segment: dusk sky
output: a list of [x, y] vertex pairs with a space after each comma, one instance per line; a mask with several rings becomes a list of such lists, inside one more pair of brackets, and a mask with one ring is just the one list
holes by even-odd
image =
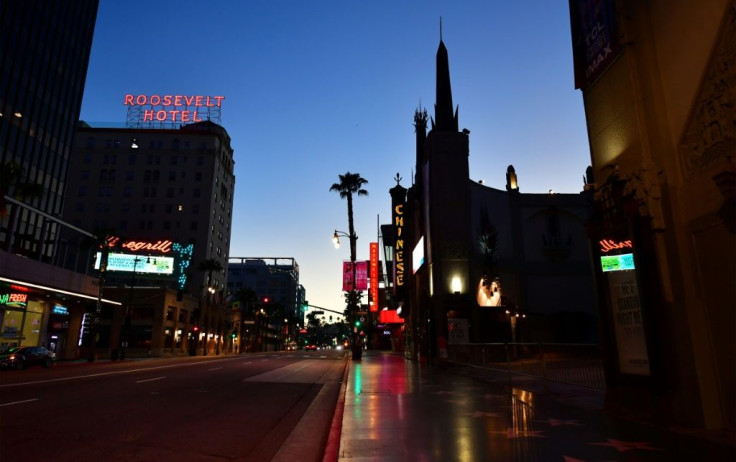
[[454, 104], [459, 107], [459, 127], [470, 130], [470, 176], [490, 187], [504, 190], [506, 166], [515, 165], [521, 193], [579, 193], [590, 158], [581, 93], [574, 88], [568, 2], [540, 1], [509, 2], [489, 0], [467, 1], [253, 1], [249, 0], [177, 1], [101, 0], [80, 118], [94, 125], [123, 126], [126, 120], [125, 94], [222, 95], [221, 125], [229, 132], [234, 150], [236, 181], [230, 257], [294, 257], [300, 267], [300, 278], [310, 304], [342, 312], [345, 304], [341, 289], [341, 261], [350, 259], [348, 242], [336, 251], [331, 240], [334, 230], [347, 231], [347, 203], [328, 188], [349, 170], [368, 180], [369, 196], [354, 199], [359, 261], [369, 258], [369, 243], [377, 241], [377, 223], [390, 223], [390, 190], [398, 171], [406, 188], [411, 185], [415, 158], [413, 114], [420, 104], [432, 115], [435, 95], [435, 60], [442, 17], [442, 38], [448, 50]]

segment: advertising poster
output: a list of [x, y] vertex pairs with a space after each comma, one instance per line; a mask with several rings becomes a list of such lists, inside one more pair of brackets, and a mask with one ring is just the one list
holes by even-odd
[[448, 344], [468, 344], [469, 342], [468, 320], [464, 318], [448, 318]]
[[[356, 262], [355, 275], [357, 281], [356, 290], [363, 291], [368, 289], [368, 271], [369, 265], [367, 261]], [[353, 290], [353, 271], [351, 262], [343, 262], [343, 291], [347, 292]]]
[[650, 372], [648, 354], [643, 323], [639, 293], [636, 278], [636, 272], [632, 270], [606, 272], [610, 296], [615, 334], [619, 359], [620, 373], [643, 375], [649, 376]]

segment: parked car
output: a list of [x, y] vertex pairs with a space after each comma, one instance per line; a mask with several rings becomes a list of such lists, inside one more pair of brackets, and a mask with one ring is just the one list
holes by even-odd
[[55, 359], [55, 353], [43, 347], [31, 346], [12, 347], [0, 356], [0, 368], [7, 368], [23, 369], [26, 367], [34, 365], [41, 365], [48, 368], [52, 366]]
[[305, 346], [305, 350], [310, 351], [315, 351], [317, 350], [317, 346], [312, 344]]

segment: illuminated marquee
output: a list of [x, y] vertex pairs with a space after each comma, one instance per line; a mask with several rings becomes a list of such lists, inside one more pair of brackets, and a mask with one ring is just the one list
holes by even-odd
[[404, 287], [404, 273], [405, 269], [404, 250], [403, 228], [404, 226], [404, 213], [403, 208], [404, 204], [399, 204], [394, 207], [393, 220], [396, 232], [395, 249], [395, 285], [398, 287]]
[[[158, 274], [169, 275], [174, 272], [174, 258], [162, 256], [148, 257], [144, 257], [133, 254], [109, 253], [107, 271], [113, 271]], [[102, 255], [98, 251], [95, 263], [95, 269], [99, 269], [99, 263]]]
[[183, 95], [165, 95], [125, 94], [124, 99], [124, 106], [128, 106], [128, 126], [157, 123], [164, 124], [175, 124], [201, 122], [204, 118], [219, 123], [220, 115], [220, 109], [225, 96]]

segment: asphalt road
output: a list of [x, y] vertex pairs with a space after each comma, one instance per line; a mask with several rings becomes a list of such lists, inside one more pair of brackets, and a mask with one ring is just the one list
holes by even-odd
[[321, 461], [346, 364], [345, 351], [329, 351], [268, 353], [231, 356], [181, 358], [54, 366], [50, 369], [32, 368], [22, 371], [4, 371], [0, 373], [0, 452], [2, 460], [23, 461], [277, 461], [282, 460]]

